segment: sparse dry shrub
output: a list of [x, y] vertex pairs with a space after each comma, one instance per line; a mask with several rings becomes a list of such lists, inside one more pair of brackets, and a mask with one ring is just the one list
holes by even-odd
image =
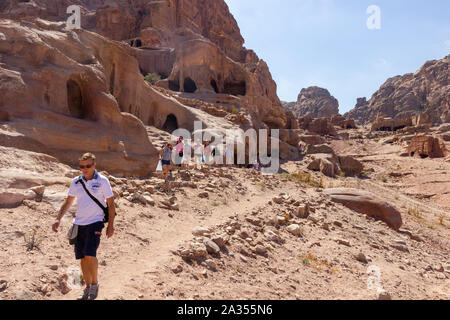
[[39, 235], [37, 229], [35, 229], [24, 235], [25, 244], [27, 249], [27, 251], [31, 251], [35, 249], [41, 250], [40, 249], [39, 247], [43, 240], [43, 237]]

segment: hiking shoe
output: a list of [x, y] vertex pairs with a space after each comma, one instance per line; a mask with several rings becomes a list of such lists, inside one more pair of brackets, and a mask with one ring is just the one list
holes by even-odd
[[90, 287], [86, 287], [81, 295], [77, 297], [77, 300], [88, 300], [89, 293], [90, 291]]
[[98, 295], [99, 285], [98, 283], [96, 284], [91, 284], [89, 292], [88, 300], [95, 300], [97, 297]]

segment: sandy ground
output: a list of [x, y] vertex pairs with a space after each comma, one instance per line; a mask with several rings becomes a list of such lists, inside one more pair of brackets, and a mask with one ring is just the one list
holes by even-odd
[[[306, 169], [302, 162], [283, 163], [284, 174], [265, 176], [252, 169], [228, 167], [174, 172], [171, 192], [161, 190], [162, 180], [155, 177], [144, 180], [113, 179], [113, 189], [120, 195], [116, 200], [117, 207], [116, 234], [110, 240], [103, 234], [98, 254], [100, 291], [98, 299], [359, 299], [378, 299], [377, 291], [368, 284], [375, 275], [369, 271], [378, 272], [378, 284], [394, 299], [450, 299], [450, 246], [449, 217], [450, 163], [442, 159], [413, 159], [400, 157], [401, 147], [367, 140], [335, 140], [330, 143], [338, 153], [353, 155], [363, 162], [367, 178], [327, 178], [318, 173], [311, 173], [311, 180], [323, 185], [296, 181], [291, 174]], [[71, 222], [70, 213], [64, 218], [60, 232], [52, 233], [51, 226], [67, 191], [67, 184], [59, 183], [47, 185], [42, 201], [28, 200], [18, 208], [0, 208], [0, 299], [75, 299], [80, 292], [78, 264], [65, 236]], [[323, 188], [340, 186], [360, 188], [373, 192], [394, 206], [402, 213], [403, 225], [399, 232], [392, 230], [384, 222], [377, 221], [332, 202], [323, 192]], [[210, 254], [199, 260], [182, 259], [178, 252], [205, 238], [192, 234], [197, 227], [209, 228], [207, 236], [222, 235], [226, 243], [219, 253]], [[71, 169], [62, 165], [54, 172], [45, 172], [49, 177], [70, 179]], [[135, 192], [148, 195], [156, 202], [152, 205], [125, 199]], [[295, 217], [298, 206], [307, 202], [312, 208], [309, 219]], [[178, 204], [179, 210], [164, 209], [160, 204], [171, 199]], [[292, 224], [300, 225], [300, 235], [293, 235], [287, 229]], [[30, 170], [40, 158], [28, 156], [26, 167]], [[281, 195], [280, 204], [272, 200]]]

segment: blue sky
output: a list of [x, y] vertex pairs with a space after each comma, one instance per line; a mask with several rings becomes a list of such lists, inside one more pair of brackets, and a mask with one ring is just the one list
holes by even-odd
[[[440, 59], [450, 54], [450, 1], [444, 0], [421, 1], [416, 0], [291, 0], [225, 0], [237, 22], [245, 41], [244, 47], [255, 50], [259, 57], [267, 62], [272, 75], [277, 84], [279, 99], [286, 101], [296, 101], [300, 89], [314, 85], [326, 88], [339, 100], [340, 110], [342, 114], [353, 108], [358, 97], [370, 97], [390, 77], [416, 72], [427, 60]], [[381, 13], [381, 30], [368, 30], [367, 21], [372, 14], [367, 14], [367, 8], [372, 5], [378, 5]]]

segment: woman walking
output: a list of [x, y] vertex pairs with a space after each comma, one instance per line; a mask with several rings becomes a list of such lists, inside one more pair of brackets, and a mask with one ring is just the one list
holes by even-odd
[[182, 166], [182, 161], [184, 153], [184, 148], [183, 137], [180, 136], [177, 140], [177, 144], [175, 146], [175, 150], [178, 155], [178, 158], [176, 158], [176, 165], [180, 167]]
[[160, 157], [162, 162], [164, 179], [167, 181], [170, 172], [171, 166], [172, 150], [172, 146], [170, 143], [166, 143], [166, 144], [160, 152]]

